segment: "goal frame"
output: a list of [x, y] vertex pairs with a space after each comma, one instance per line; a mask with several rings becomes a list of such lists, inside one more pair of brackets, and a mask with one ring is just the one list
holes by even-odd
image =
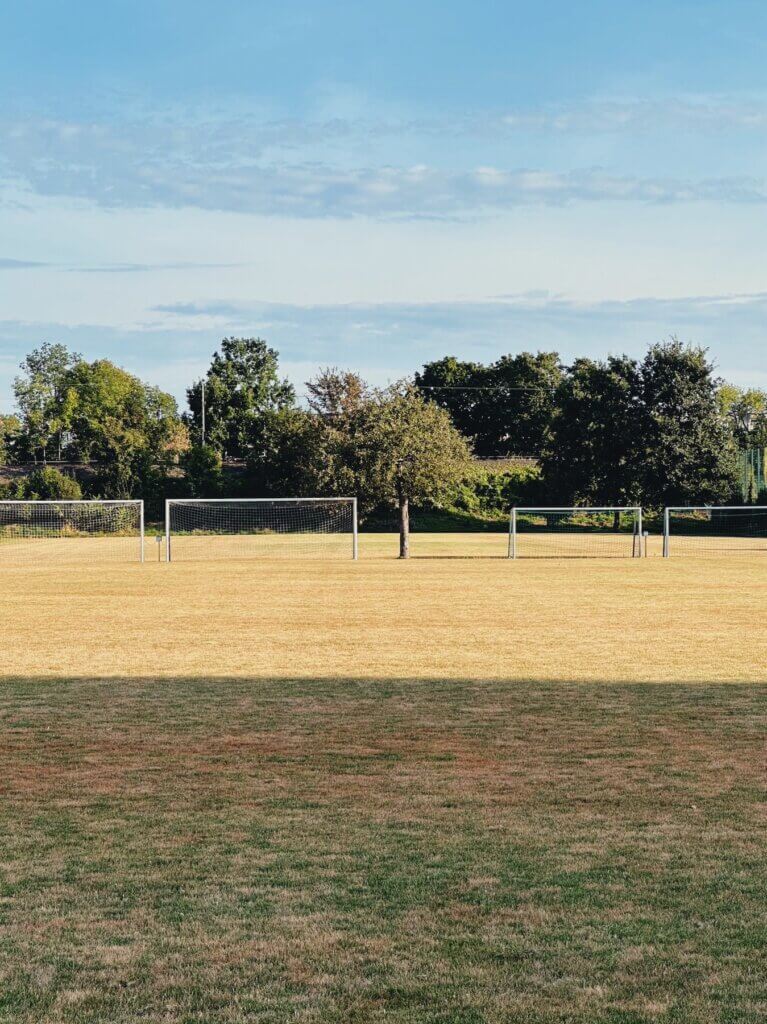
[[634, 513], [636, 517], [636, 535], [639, 539], [638, 550], [635, 545], [632, 557], [642, 557], [643, 535], [643, 513], [642, 506], [544, 506], [527, 507], [513, 506], [510, 515], [509, 531], [508, 558], [512, 560], [517, 560], [517, 520], [518, 514], [535, 513], [575, 513], [579, 512], [610, 513]]
[[2, 499], [0, 503], [0, 508], [7, 506], [83, 506], [87, 505], [104, 506], [116, 506], [120, 507], [133, 506], [137, 507], [139, 512], [139, 561], [144, 564], [145, 558], [145, 520], [144, 501], [140, 499], [45, 499], [41, 500], [33, 499]]
[[751, 511], [767, 511], [767, 505], [731, 505], [727, 506], [719, 505], [699, 505], [695, 506], [668, 506], [664, 508], [663, 527], [663, 558], [670, 558], [671, 520], [671, 514], [675, 512]]
[[217, 504], [265, 504], [278, 502], [287, 503], [319, 503], [342, 502], [351, 503], [352, 509], [352, 559], [358, 561], [358, 502], [356, 497], [320, 497], [290, 498], [277, 497], [273, 498], [222, 498], [208, 499], [204, 498], [172, 499], [165, 499], [165, 537], [166, 561], [171, 563], [172, 559], [170, 512], [172, 505]]

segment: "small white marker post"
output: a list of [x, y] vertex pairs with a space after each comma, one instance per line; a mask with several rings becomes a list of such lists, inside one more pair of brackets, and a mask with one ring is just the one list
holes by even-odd
[[160, 562], [162, 561], [162, 546], [165, 539], [163, 535], [156, 535], [156, 541], [158, 556], [157, 560]]

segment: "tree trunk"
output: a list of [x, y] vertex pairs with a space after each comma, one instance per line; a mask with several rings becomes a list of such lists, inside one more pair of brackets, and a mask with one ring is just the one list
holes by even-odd
[[409, 499], [400, 493], [399, 500], [400, 526], [400, 548], [399, 559], [405, 559], [409, 558], [409, 534], [410, 530], [409, 519]]

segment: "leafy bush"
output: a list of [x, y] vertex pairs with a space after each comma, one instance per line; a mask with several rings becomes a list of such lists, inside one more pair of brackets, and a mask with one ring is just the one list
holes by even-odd
[[522, 466], [496, 470], [478, 467], [457, 486], [447, 501], [441, 505], [447, 511], [453, 511], [491, 520], [507, 518], [512, 505], [534, 503], [540, 499], [541, 481], [540, 470], [535, 466]]
[[180, 462], [185, 474], [189, 492], [189, 496], [197, 498], [214, 498], [221, 494], [223, 478], [222, 473], [222, 461], [219, 451], [209, 446], [195, 445], [182, 454]]
[[78, 500], [82, 498], [82, 490], [77, 480], [52, 467], [44, 467], [34, 471], [28, 476], [22, 479], [15, 485], [16, 497], [20, 500]]

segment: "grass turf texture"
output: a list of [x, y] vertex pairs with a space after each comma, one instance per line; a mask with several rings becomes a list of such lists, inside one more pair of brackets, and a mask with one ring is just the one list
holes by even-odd
[[396, 561], [396, 537], [362, 536], [360, 561], [257, 561], [43, 567], [3, 566], [0, 570], [0, 620], [3, 675], [64, 677], [89, 676], [229, 676], [279, 678], [423, 678], [726, 682], [767, 680], [767, 631], [761, 628], [767, 609], [767, 558], [506, 560], [503, 536], [419, 535], [413, 539], [414, 558], [407, 564]]
[[3, 1022], [90, 1021], [525, 1022], [758, 1022], [767, 1010], [763, 780], [764, 692], [758, 687], [631, 686], [427, 681], [121, 680], [112, 682], [16, 680], [2, 687], [2, 878], [0, 912], [0, 1018]]
[[0, 1023], [62, 1022], [417, 1022], [421, 1024], [638, 1024], [642, 1022], [757, 1022], [767, 1015], [767, 840], [764, 811], [764, 741], [767, 712], [764, 567], [756, 560], [523, 563], [466, 558], [466, 540], [417, 539], [423, 558], [404, 565], [391, 559], [392, 538], [365, 539], [361, 563], [239, 563], [3, 570], [0, 598], [4, 680], [0, 681]]

